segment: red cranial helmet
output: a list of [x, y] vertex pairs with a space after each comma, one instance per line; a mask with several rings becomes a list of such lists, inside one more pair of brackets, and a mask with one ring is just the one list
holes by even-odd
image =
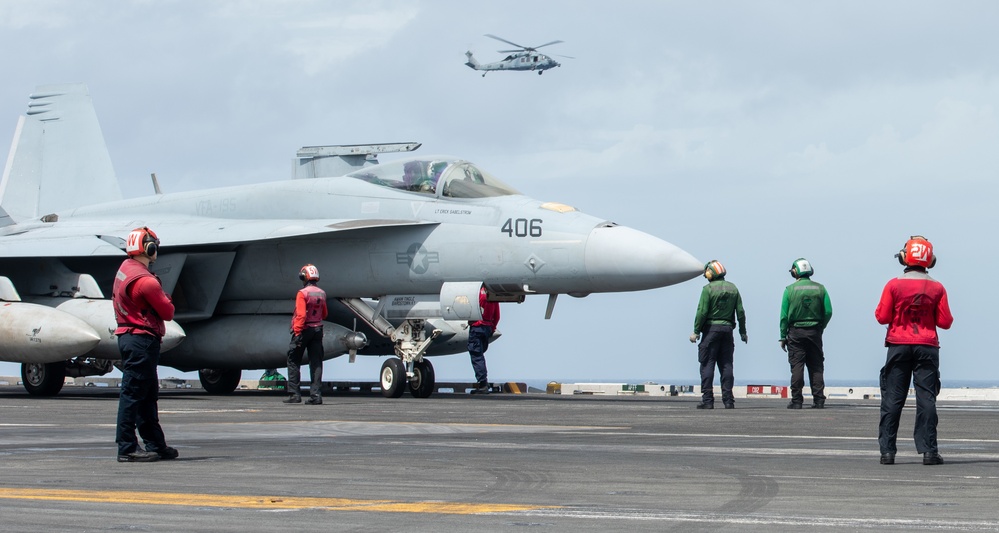
[[140, 227], [131, 231], [126, 240], [126, 252], [129, 257], [144, 255], [151, 257], [157, 253], [160, 242], [155, 233], [147, 227]]
[[925, 237], [918, 235], [911, 237], [905, 244], [903, 248], [896, 256], [901, 264], [905, 266], [917, 266], [925, 268], [932, 268], [936, 262], [936, 258], [933, 252], [933, 246]]
[[311, 264], [307, 264], [301, 268], [299, 275], [299, 279], [303, 281], [317, 281], [320, 279], [319, 274], [317, 267]]

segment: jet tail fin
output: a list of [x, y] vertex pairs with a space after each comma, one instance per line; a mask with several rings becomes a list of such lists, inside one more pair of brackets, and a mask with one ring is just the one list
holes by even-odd
[[62, 84], [36, 87], [36, 92], [30, 95], [27, 113], [19, 119], [0, 185], [0, 226], [27, 219], [36, 219], [45, 215], [92, 204], [121, 200], [122, 196], [86, 84]]

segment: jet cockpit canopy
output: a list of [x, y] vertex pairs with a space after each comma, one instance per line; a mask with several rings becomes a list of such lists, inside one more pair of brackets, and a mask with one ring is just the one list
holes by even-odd
[[427, 157], [394, 161], [366, 167], [346, 175], [347, 176], [390, 188], [451, 198], [479, 198], [521, 194], [520, 192], [470, 162], [454, 158], [431, 156]]

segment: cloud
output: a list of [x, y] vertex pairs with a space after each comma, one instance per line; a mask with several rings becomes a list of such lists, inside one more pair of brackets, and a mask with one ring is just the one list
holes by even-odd
[[[884, 122], [871, 128], [865, 136], [858, 131], [847, 145], [835, 150], [826, 140], [816, 140], [787, 155], [777, 162], [774, 174], [784, 178], [819, 183], [835, 182], [837, 187], [848, 184], [863, 190], [876, 190], [904, 185], [915, 186], [936, 186], [961, 183], [966, 185], [994, 183], [999, 157], [992, 148], [999, 143], [999, 127], [993, 103], [987, 99], [976, 100], [943, 95], [930, 105], [924, 98], [912, 98], [902, 87], [895, 91], [897, 97], [912, 103], [904, 109], [905, 117], [897, 115], [901, 110], [878, 114]], [[863, 95], [857, 95], [856, 102], [863, 102]], [[919, 123], [909, 124], [914, 117]]]
[[29, 28], [52, 29], [64, 28], [72, 24], [75, 19], [73, 12], [67, 8], [67, 3], [63, 0], [37, 0], [30, 2], [0, 2], [0, 27], [16, 30]]
[[255, 28], [251, 33], [262, 41], [273, 42], [278, 49], [293, 57], [299, 67], [309, 76], [316, 75], [348, 60], [385, 45], [403, 28], [415, 20], [420, 12], [418, 5], [404, 2], [391, 2], [372, 5], [360, 2], [336, 4], [333, 10], [327, 2], [315, 1], [309, 2], [277, 0], [265, 1], [231, 1], [215, 11], [224, 27], [236, 27], [245, 33], [246, 27]]

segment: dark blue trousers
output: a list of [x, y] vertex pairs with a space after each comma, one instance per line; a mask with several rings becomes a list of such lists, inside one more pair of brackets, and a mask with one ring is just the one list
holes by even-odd
[[118, 337], [118, 345], [122, 358], [123, 376], [120, 389], [117, 419], [116, 441], [119, 455], [129, 454], [138, 450], [137, 430], [143, 440], [146, 451], [156, 453], [166, 448], [165, 437], [158, 418], [158, 379], [156, 368], [159, 358], [160, 340], [152, 335], [134, 334], [123, 334]]
[[493, 327], [481, 326], [472, 326], [469, 328], [468, 349], [472, 366], [476, 381], [479, 386], [484, 386], [488, 385], [487, 369], [484, 354], [488, 350], [489, 341], [493, 334]]
[[916, 399], [916, 414], [914, 428], [914, 440], [918, 453], [938, 453], [937, 438], [937, 423], [936, 398], [941, 387], [939, 368], [939, 348], [925, 345], [889, 345], [886, 363], [880, 372], [881, 402], [879, 433], [879, 445], [881, 454], [897, 452], [896, 444], [897, 434], [901, 412], [905, 404], [910, 382], [914, 385]]

